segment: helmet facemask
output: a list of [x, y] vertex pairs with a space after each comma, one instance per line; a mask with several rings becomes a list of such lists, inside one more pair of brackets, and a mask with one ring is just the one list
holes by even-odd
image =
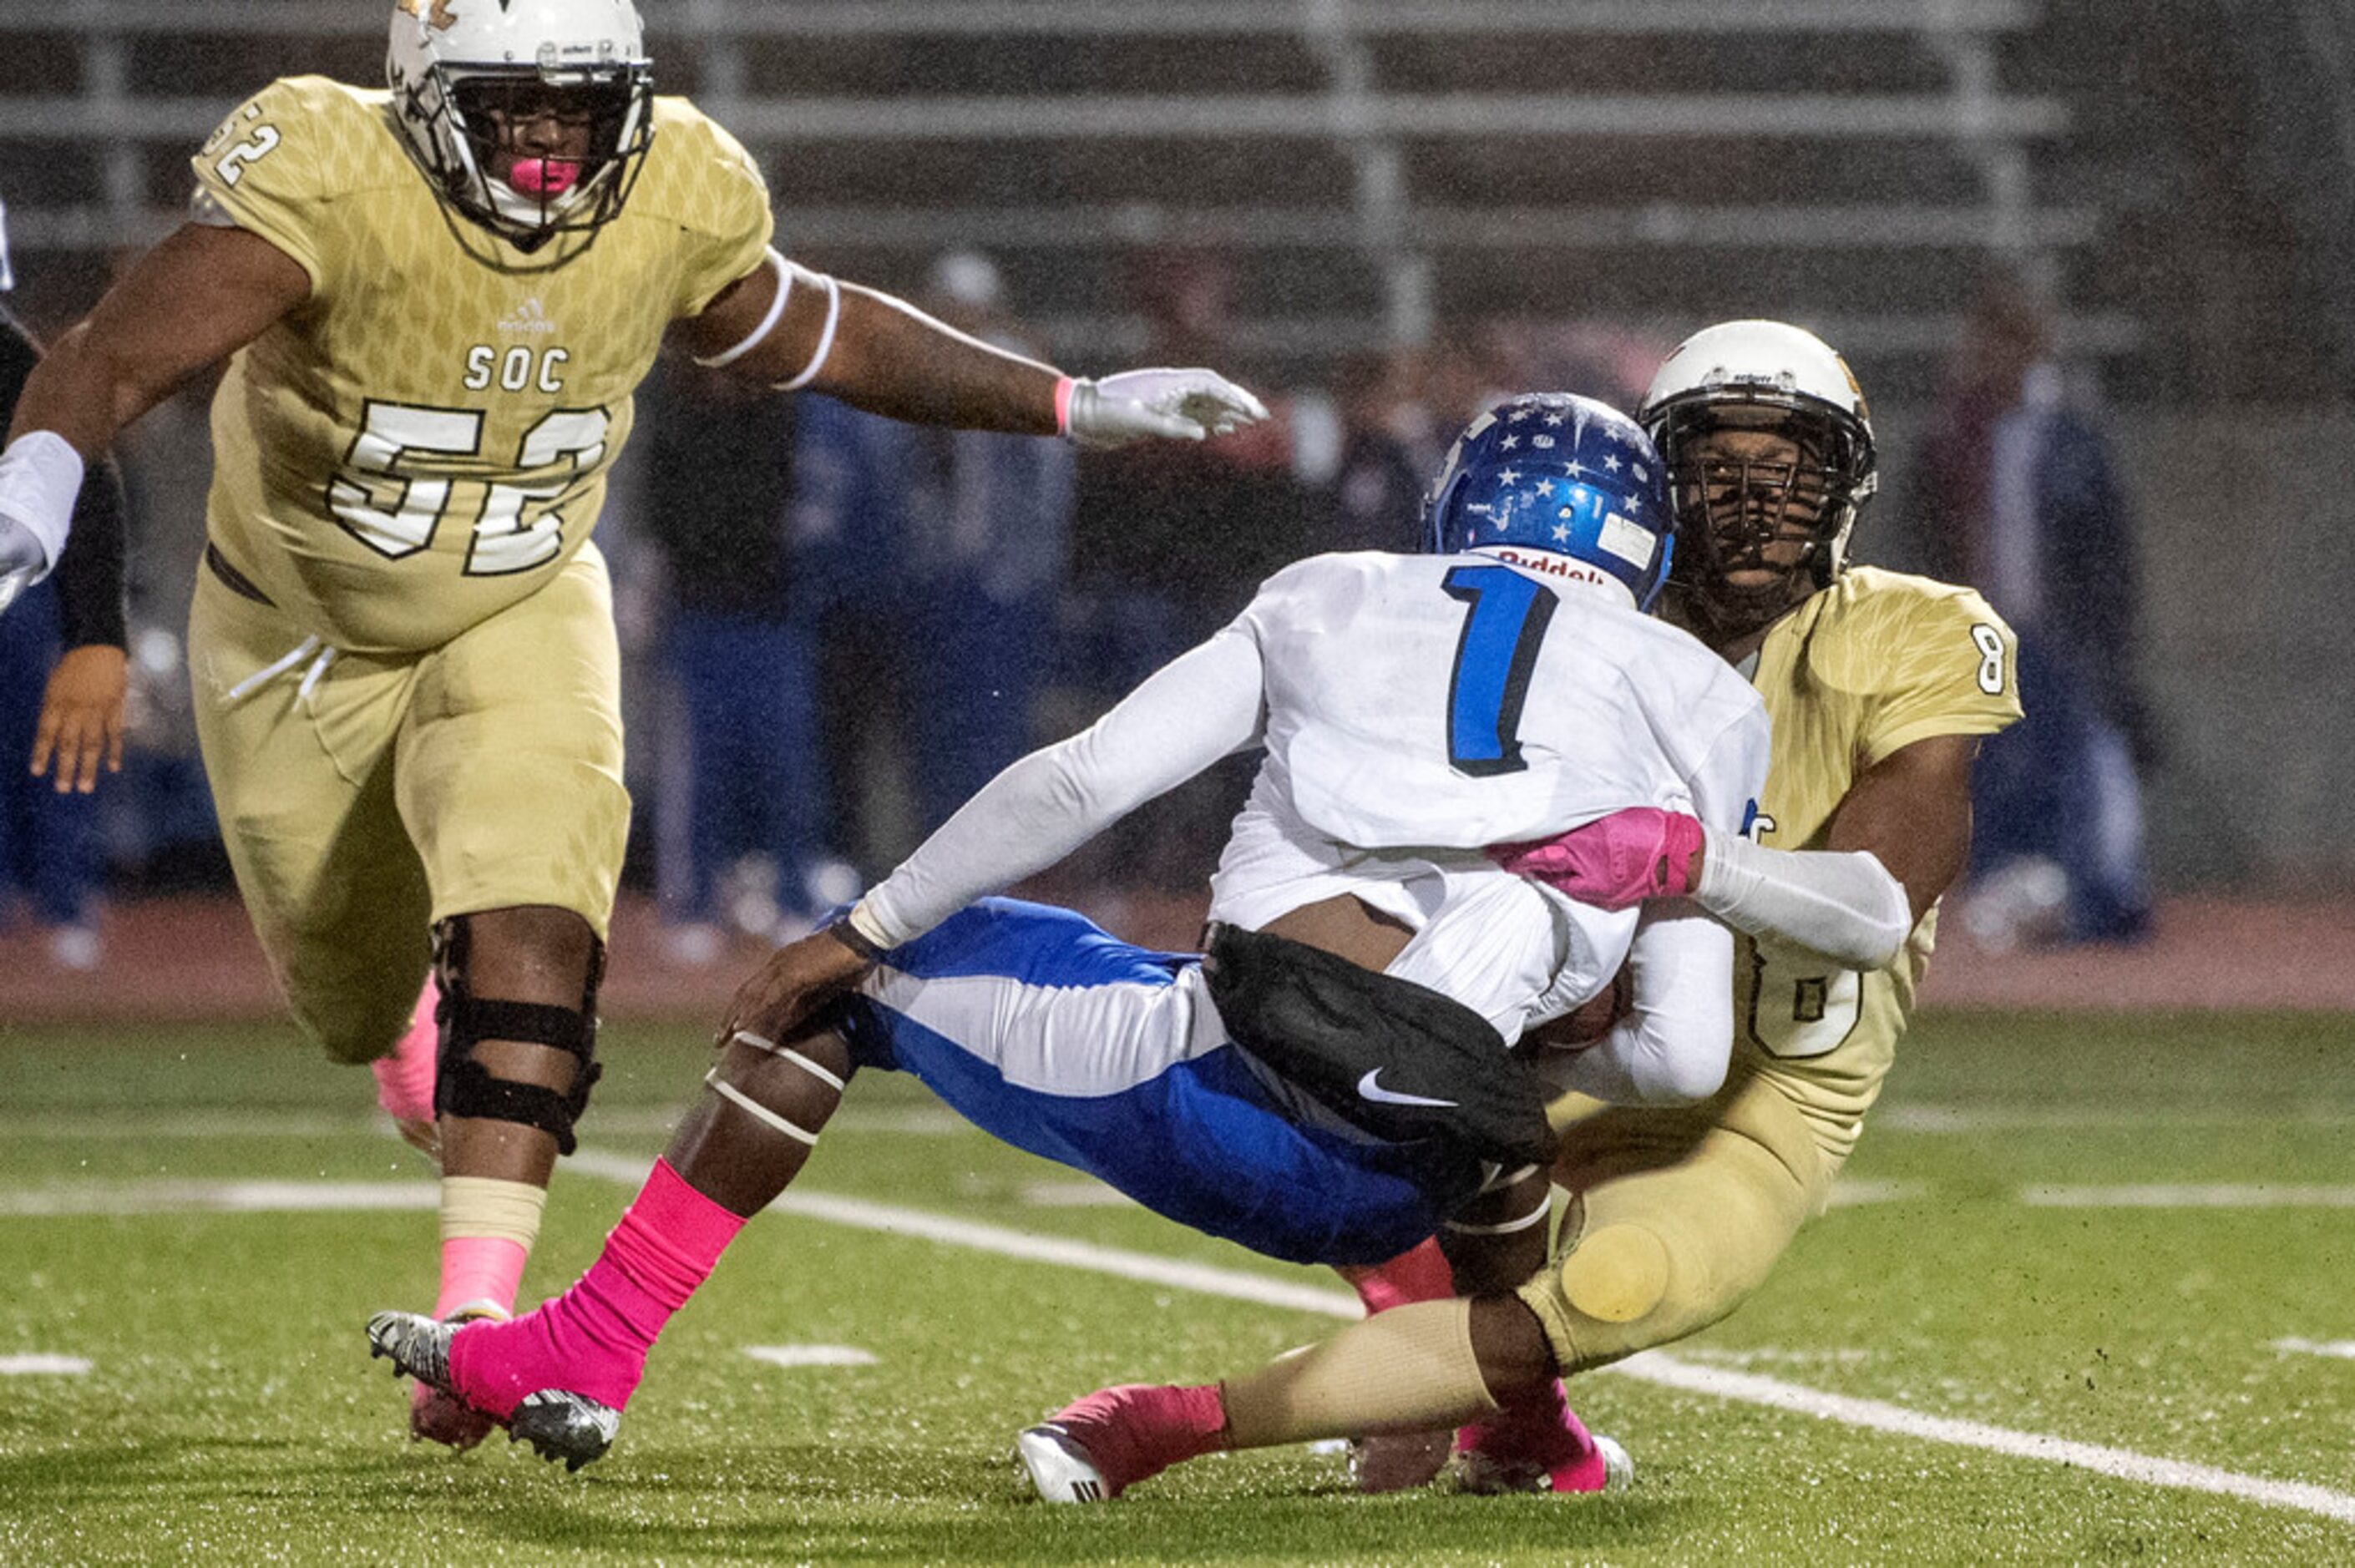
[[1659, 409], [1654, 429], [1666, 464], [1678, 540], [1674, 583], [1686, 611], [1719, 638], [1739, 637], [1764, 628], [1838, 576], [1858, 510], [1872, 488], [1870, 445], [1853, 422], [1835, 411], [1753, 389], [1691, 398]]
[[528, 251], [558, 233], [594, 230], [621, 212], [652, 137], [652, 79], [634, 9], [623, 0], [549, 0], [518, 8], [434, 5], [428, 13], [420, 0], [400, 0], [393, 14], [387, 77], [406, 144], [442, 199], [464, 216]]

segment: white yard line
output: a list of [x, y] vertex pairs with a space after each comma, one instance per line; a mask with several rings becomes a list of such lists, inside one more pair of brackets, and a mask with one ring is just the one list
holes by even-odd
[[2019, 1201], [2028, 1206], [2067, 1208], [2245, 1209], [2303, 1208], [2355, 1208], [2355, 1186], [2255, 1183], [2151, 1183], [2144, 1184], [2067, 1185], [2031, 1186], [2019, 1191]]
[[[197, 1111], [130, 1110], [119, 1114], [0, 1115], [0, 1139], [116, 1139], [250, 1138], [326, 1139], [392, 1132], [390, 1120], [377, 1112], [356, 1109], [349, 1116], [274, 1115], [239, 1110]], [[943, 1107], [913, 1106], [902, 1108], [838, 1110], [829, 1125], [861, 1135], [897, 1134], [918, 1136], [979, 1135], [971, 1124]], [[599, 1110], [594, 1129], [608, 1136], [665, 1136], [671, 1132], [687, 1107], [684, 1105], [663, 1107], [628, 1107]]]
[[1876, 1107], [1867, 1120], [1875, 1130], [1931, 1134], [1964, 1134], [2015, 1130], [2217, 1127], [2222, 1126], [2340, 1126], [2355, 1120], [2355, 1109], [2320, 1102], [2274, 1112], [2215, 1110], [2179, 1107], [2099, 1109], [2082, 1106], [2058, 1107], [1896, 1103]]
[[878, 1364], [878, 1358], [869, 1351], [847, 1346], [806, 1344], [803, 1345], [743, 1346], [743, 1353], [750, 1358], [782, 1368], [794, 1369], [807, 1367], [857, 1367]]
[[2318, 1341], [2295, 1337], [2286, 1337], [2271, 1341], [2271, 1348], [2286, 1353], [2298, 1353], [2329, 1358], [2355, 1360], [2355, 1340], [2339, 1340]]
[[1135, 1208], [1135, 1201], [1113, 1187], [1090, 1178], [1074, 1181], [1052, 1181], [1026, 1183], [1018, 1192], [1022, 1203], [1038, 1208]]
[[[1751, 1373], [1693, 1364], [1656, 1351], [1629, 1358], [1606, 1371], [1654, 1384], [1771, 1407], [1903, 1436], [2060, 1464], [2121, 1479], [2205, 1492], [2355, 1523], [2355, 1495], [1974, 1422], [1931, 1415], [1884, 1402], [1830, 1393]], [[1338, 1290], [1290, 1283], [1241, 1270], [1194, 1264], [1090, 1244], [1035, 1235], [986, 1224], [834, 1194], [790, 1191], [772, 1207], [806, 1217], [1230, 1298], [1351, 1319], [1360, 1313], [1355, 1297]], [[576, 1169], [633, 1185], [644, 1181], [649, 1163], [583, 1150], [569, 1162]]]
[[83, 1375], [91, 1371], [92, 1363], [85, 1358], [59, 1354], [24, 1353], [0, 1356], [0, 1376]]
[[1894, 1435], [2055, 1463], [2146, 1484], [2190, 1489], [2322, 1515], [2342, 1522], [2355, 1523], [2355, 1496], [2314, 1485], [2281, 1481], [1970, 1421], [1934, 1416], [1888, 1403], [1827, 1393], [1751, 1373], [1696, 1365], [1655, 1351], [1643, 1353], [1611, 1369], [1655, 1384], [1770, 1407]]
[[183, 1212], [261, 1213], [433, 1210], [439, 1205], [438, 1184], [422, 1179], [394, 1182], [320, 1182], [174, 1180], [118, 1182], [100, 1181], [0, 1192], [0, 1215], [36, 1217], [71, 1215], [137, 1215]]

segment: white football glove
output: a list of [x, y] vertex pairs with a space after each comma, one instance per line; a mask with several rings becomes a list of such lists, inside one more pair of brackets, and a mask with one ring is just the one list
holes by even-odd
[[27, 526], [4, 514], [0, 514], [0, 612], [4, 612], [22, 590], [46, 575], [50, 564], [38, 540]]
[[1098, 449], [1117, 447], [1147, 437], [1199, 441], [1267, 418], [1267, 408], [1252, 393], [1207, 369], [1152, 369], [1130, 371], [1098, 379], [1075, 379], [1071, 388], [1063, 432], [1081, 446]]

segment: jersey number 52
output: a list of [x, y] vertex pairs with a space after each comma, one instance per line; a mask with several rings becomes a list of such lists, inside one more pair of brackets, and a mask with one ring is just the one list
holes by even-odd
[[[484, 418], [479, 410], [423, 408], [370, 400], [343, 471], [327, 487], [328, 509], [347, 532], [380, 554], [396, 559], [426, 549], [453, 503], [453, 465], [479, 456]], [[477, 577], [531, 569], [561, 553], [563, 519], [555, 509], [575, 479], [601, 461], [611, 419], [602, 408], [552, 410], [524, 435], [516, 456], [516, 474], [532, 473], [543, 482], [494, 482], [486, 486], [464, 570]]]

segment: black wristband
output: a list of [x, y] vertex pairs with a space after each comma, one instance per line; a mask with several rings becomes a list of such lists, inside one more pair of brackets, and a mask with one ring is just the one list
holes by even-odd
[[881, 965], [887, 952], [858, 930], [849, 916], [847, 915], [826, 926], [826, 930], [870, 967]]

